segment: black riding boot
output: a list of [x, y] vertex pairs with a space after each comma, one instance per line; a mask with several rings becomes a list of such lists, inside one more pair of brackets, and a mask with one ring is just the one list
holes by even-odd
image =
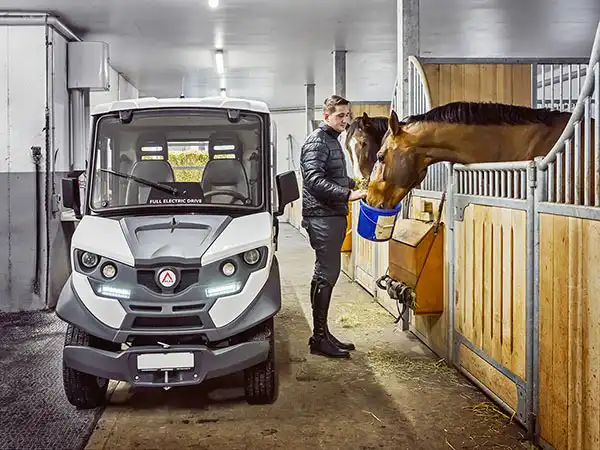
[[[355, 345], [350, 342], [343, 342], [338, 340], [330, 331], [326, 323], [326, 331], [330, 341], [339, 348], [346, 350], [355, 350]], [[316, 281], [312, 279], [311, 284], [311, 290], [310, 292], [311, 304], [314, 310], [314, 301], [316, 290], [318, 285]], [[332, 289], [328, 289], [327, 293], [331, 298]]]
[[313, 318], [313, 335], [309, 340], [309, 345], [311, 353], [320, 354], [327, 356], [338, 358], [347, 358], [351, 357], [348, 351], [338, 347], [330, 340], [327, 325], [327, 321], [332, 289], [330, 285], [320, 283], [316, 285], [315, 290], [311, 289], [311, 294]]

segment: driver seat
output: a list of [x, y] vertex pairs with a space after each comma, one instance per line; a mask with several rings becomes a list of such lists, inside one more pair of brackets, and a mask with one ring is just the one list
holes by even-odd
[[[211, 157], [205, 167], [202, 175], [201, 186], [204, 193], [214, 190], [229, 190], [237, 192], [248, 200], [250, 194], [249, 184], [245, 168], [239, 158], [241, 151], [241, 143], [237, 136], [223, 135], [215, 133], [209, 140], [209, 156]], [[234, 204], [243, 204], [240, 199], [224, 194], [216, 194], [205, 199], [206, 203]], [[231, 155], [233, 152], [234, 158], [213, 158], [218, 154], [224, 154]], [[228, 147], [227, 151], [220, 150], [224, 144]]]

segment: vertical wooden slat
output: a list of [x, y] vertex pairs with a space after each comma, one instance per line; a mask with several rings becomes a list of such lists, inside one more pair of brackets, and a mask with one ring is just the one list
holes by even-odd
[[465, 242], [464, 235], [465, 231], [464, 222], [455, 222], [455, 236], [456, 240], [455, 249], [456, 253], [455, 276], [455, 287], [456, 297], [453, 302], [455, 310], [455, 327], [460, 333], [464, 335], [464, 307], [465, 289], [464, 284], [465, 256]]
[[569, 233], [567, 220], [555, 220], [553, 230], [554, 251], [553, 256], [554, 271], [555, 275], [553, 282], [553, 335], [559, 338], [554, 340], [552, 356], [553, 360], [553, 379], [554, 385], [553, 424], [555, 433], [553, 445], [558, 449], [567, 448], [568, 426], [567, 408], [568, 404], [568, 331], [568, 289], [565, 265], [569, 260], [569, 245], [568, 241]]
[[583, 426], [583, 449], [600, 449], [600, 314], [600, 303], [599, 299], [600, 283], [598, 272], [600, 265], [600, 251], [597, 240], [600, 235], [600, 221], [585, 220], [583, 225], [582, 252], [582, 268], [581, 272], [583, 324], [583, 368], [585, 375], [583, 382], [584, 387], [583, 394], [584, 415], [585, 419]]
[[483, 348], [488, 355], [493, 355], [493, 312], [493, 287], [494, 283], [493, 260], [494, 251], [493, 242], [493, 229], [494, 223], [491, 212], [496, 208], [484, 208], [482, 216], [482, 220], [485, 231], [483, 237], [483, 248], [484, 252], [483, 257], [483, 265], [481, 268], [483, 283], [483, 294], [482, 299], [484, 302], [483, 309], [484, 315], [483, 319], [484, 327], [483, 339], [484, 337], [484, 346]]
[[568, 315], [569, 319], [568, 356], [568, 439], [567, 446], [571, 449], [580, 449], [582, 444], [582, 405], [583, 393], [582, 388], [583, 370], [582, 313], [581, 302], [582, 238], [581, 230], [582, 220], [569, 220], [569, 226], [568, 247], [569, 251], [568, 262]]
[[512, 214], [510, 209], [502, 209], [501, 213], [502, 221], [502, 242], [501, 246], [502, 252], [502, 346], [502, 358], [500, 360], [505, 367], [510, 367], [512, 359], [513, 325], [513, 283], [512, 268], [514, 241], [514, 233], [512, 223]]
[[512, 104], [530, 107], [531, 105], [531, 65], [527, 64], [516, 64], [512, 66]]
[[[464, 67], [464, 83], [462, 100], [466, 101], [479, 101], [480, 95], [480, 65], [476, 64], [465, 64]], [[460, 100], [462, 99], [454, 99], [456, 100]]]
[[494, 102], [498, 100], [497, 81], [497, 65], [493, 64], [485, 64], [480, 66], [480, 101], [490, 101]]
[[465, 211], [463, 223], [465, 224], [465, 232], [464, 236], [465, 244], [465, 271], [464, 269], [465, 285], [464, 306], [465, 315], [463, 323], [464, 327], [465, 336], [474, 343], [474, 316], [475, 312], [474, 303], [475, 286], [474, 271], [476, 266], [475, 261], [475, 221], [473, 217], [474, 206], [468, 206]]
[[481, 208], [474, 208], [473, 217], [474, 215], [474, 249], [473, 280], [474, 286], [474, 293], [472, 301], [474, 315], [473, 324], [473, 343], [483, 349], [484, 307], [484, 300], [483, 296], [484, 284], [482, 269], [484, 262], [483, 247], [484, 249], [484, 225], [481, 216]]
[[551, 444], [554, 440], [553, 413], [554, 396], [553, 369], [553, 360], [552, 356], [554, 339], [553, 306], [554, 255], [553, 226], [553, 216], [545, 214], [540, 214], [540, 266], [539, 289], [540, 294], [539, 323], [539, 412], [540, 434], [543, 439]]
[[503, 256], [502, 239], [503, 232], [502, 213], [503, 209], [497, 208], [493, 208], [493, 220], [492, 247], [493, 251], [492, 260], [491, 277], [493, 281], [492, 292], [492, 317], [493, 343], [492, 356], [497, 362], [502, 362], [502, 336], [503, 332], [502, 321], [502, 297], [503, 277], [502, 254]]

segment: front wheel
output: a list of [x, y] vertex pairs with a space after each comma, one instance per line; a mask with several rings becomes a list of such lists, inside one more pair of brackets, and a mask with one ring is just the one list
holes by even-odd
[[[95, 408], [104, 404], [109, 381], [108, 379], [99, 377], [76, 370], [67, 366], [63, 361], [63, 381], [65, 394], [69, 402], [74, 406], [81, 409], [90, 409]], [[80, 329], [69, 324], [65, 336], [64, 345], [90, 346], [90, 342], [91, 336], [87, 333]]]
[[245, 394], [247, 403], [255, 405], [262, 404], [271, 404], [276, 400], [278, 392], [278, 379], [275, 364], [275, 360], [274, 356], [275, 350], [274, 327], [274, 321], [271, 317], [261, 325], [256, 332], [250, 339], [250, 341], [257, 341], [268, 340], [269, 344], [269, 353], [267, 359], [259, 364], [245, 370]]

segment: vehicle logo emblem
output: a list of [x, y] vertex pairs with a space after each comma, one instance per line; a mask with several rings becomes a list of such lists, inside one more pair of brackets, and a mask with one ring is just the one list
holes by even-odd
[[176, 284], [177, 280], [177, 276], [173, 270], [169, 269], [165, 269], [160, 272], [158, 276], [158, 280], [160, 284], [161, 285], [166, 288], [170, 288], [174, 286]]

